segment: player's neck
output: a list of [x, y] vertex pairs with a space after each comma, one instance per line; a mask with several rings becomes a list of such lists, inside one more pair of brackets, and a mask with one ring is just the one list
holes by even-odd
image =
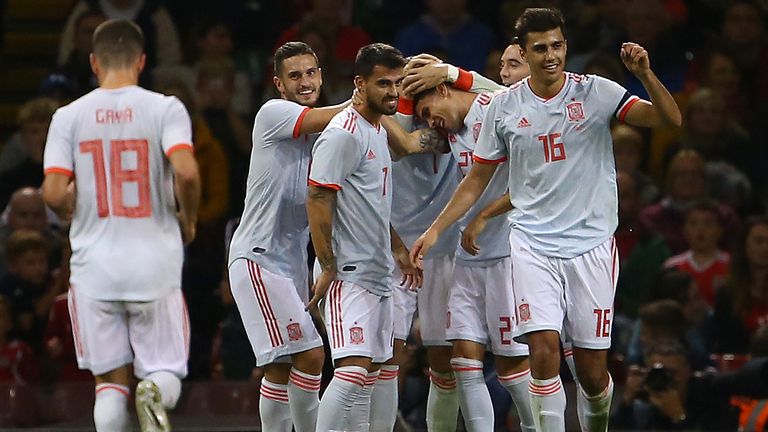
[[468, 115], [471, 108], [472, 104], [478, 96], [480, 94], [475, 93], [460, 91], [453, 90], [453, 97], [457, 99], [458, 105], [460, 108], [460, 118], [464, 118]]
[[112, 70], [108, 70], [99, 76], [99, 87], [103, 89], [115, 89], [138, 84], [138, 73], [135, 71], [127, 69], [116, 69]]
[[362, 105], [354, 107], [355, 110], [359, 112], [361, 116], [371, 124], [375, 126], [378, 125], [382, 114], [372, 109], [366, 104], [362, 104]]
[[559, 93], [563, 86], [566, 78], [566, 74], [562, 72], [556, 81], [551, 82], [541, 79], [537, 79], [535, 76], [531, 75], [529, 82], [531, 88], [535, 95], [544, 99], [549, 99], [555, 96]]

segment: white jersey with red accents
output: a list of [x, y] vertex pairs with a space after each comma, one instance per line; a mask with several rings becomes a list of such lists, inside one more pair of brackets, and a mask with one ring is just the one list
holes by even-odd
[[306, 250], [309, 238], [306, 208], [307, 184], [312, 147], [318, 134], [300, 135], [300, 125], [309, 108], [288, 100], [274, 99], [264, 104], [255, 117], [253, 132], [253, 141], [244, 208], [240, 224], [234, 234], [230, 245], [229, 264], [239, 258], [248, 258], [275, 274], [292, 279], [298, 288], [308, 285], [307, 254]]
[[603, 243], [614, 233], [618, 222], [618, 206], [615, 164], [609, 126], [612, 117], [622, 120], [631, 106], [639, 100], [620, 85], [603, 77], [566, 72], [564, 86], [554, 97], [545, 100], [533, 93], [528, 77], [495, 96], [486, 114], [475, 153], [475, 162], [500, 163], [509, 159], [509, 192], [514, 209], [509, 216], [513, 229], [519, 231], [534, 250], [546, 256], [569, 258], [581, 255]]
[[379, 125], [372, 125], [354, 107], [348, 107], [336, 115], [321, 134], [314, 146], [309, 181], [311, 185], [336, 189], [336, 210], [333, 221], [332, 244], [337, 263], [337, 280], [354, 283], [379, 296], [390, 297], [392, 288], [390, 282], [394, 266], [391, 250], [390, 221], [392, 197], [391, 159], [388, 146], [386, 130]]
[[167, 156], [176, 150], [192, 147], [191, 122], [186, 110], [178, 99], [146, 90], [137, 86], [128, 86], [116, 89], [97, 89], [56, 111], [50, 125], [44, 156], [45, 172], [73, 176], [76, 188], [76, 203], [70, 234], [72, 250], [70, 283], [79, 290], [98, 300], [149, 301], [162, 298], [172, 290], [180, 288], [183, 245], [177, 218], [172, 169]]
[[[456, 260], [460, 265], [486, 267], [495, 264], [510, 255], [509, 236], [509, 223], [506, 215], [500, 215], [489, 220], [484, 230], [475, 241], [479, 248], [479, 253], [473, 256], [465, 251], [459, 244], [456, 249]], [[449, 144], [462, 176], [467, 176], [473, 164], [473, 155], [483, 119], [493, 97], [491, 93], [482, 93], [477, 96], [472, 103], [468, 112], [464, 119], [464, 126], [460, 131], [448, 135]], [[503, 162], [494, 174], [485, 190], [471, 208], [457, 223], [460, 231], [463, 232], [471, 221], [490, 204], [505, 194], [507, 190], [507, 162]]]

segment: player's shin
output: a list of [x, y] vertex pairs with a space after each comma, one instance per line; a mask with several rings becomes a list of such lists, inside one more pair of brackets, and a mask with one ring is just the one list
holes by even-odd
[[610, 412], [610, 407], [614, 386], [611, 376], [609, 374], [609, 382], [605, 389], [600, 393], [594, 396], [588, 396], [580, 386], [577, 390], [579, 406], [583, 408], [579, 411], [579, 421], [583, 432], [603, 432], [607, 431]]
[[467, 430], [471, 432], [489, 431], [494, 429], [494, 412], [489, 392], [485, 382], [482, 361], [459, 357], [451, 359], [451, 364], [458, 383], [460, 405]]
[[426, 415], [427, 419], [427, 427], [430, 432], [456, 432], [459, 407], [459, 402], [457, 386], [455, 375], [451, 372], [447, 373], [441, 373], [430, 369], [430, 385], [427, 403]]
[[290, 372], [290, 380], [288, 386], [288, 398], [290, 402], [290, 410], [296, 432], [313, 432], [316, 428], [318, 408], [319, 406], [319, 393], [321, 382], [321, 375], [311, 375], [292, 368]]
[[370, 432], [388, 432], [393, 430], [397, 415], [398, 403], [398, 380], [399, 366], [386, 364], [381, 367], [371, 398], [370, 415]]
[[521, 430], [524, 432], [535, 432], [535, 426], [529, 393], [529, 386], [531, 377], [530, 373], [530, 369], [526, 368], [524, 370], [516, 372], [512, 372], [505, 375], [498, 375], [499, 382], [504, 386], [511, 396], [515, 405], [520, 420]]
[[291, 432], [292, 426], [291, 412], [289, 407], [287, 386], [270, 382], [265, 378], [262, 379], [260, 391], [259, 410], [262, 430], [266, 431], [287, 432]]
[[566, 396], [559, 376], [557, 375], [552, 378], [539, 380], [541, 379], [530, 378], [529, 390], [531, 402], [531, 407], [534, 417], [535, 426], [537, 431], [558, 432], [565, 432], [564, 416], [566, 405]]

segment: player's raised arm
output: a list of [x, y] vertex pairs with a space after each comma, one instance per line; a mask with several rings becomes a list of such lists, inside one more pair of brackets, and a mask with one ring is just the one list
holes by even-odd
[[391, 154], [395, 160], [412, 154], [435, 153], [446, 153], [451, 150], [448, 146], [447, 139], [440, 135], [436, 130], [429, 128], [419, 129], [410, 133], [401, 127], [395, 119], [387, 116], [382, 116], [381, 121], [382, 126], [387, 130], [388, 142]]
[[469, 253], [474, 256], [478, 254], [480, 250], [476, 243], [476, 239], [484, 230], [488, 220], [508, 212], [513, 209], [508, 192], [491, 203], [480, 212], [476, 216], [467, 226], [462, 234], [461, 246]]
[[449, 64], [422, 58], [416, 56], [405, 66], [405, 75], [402, 86], [404, 95], [412, 95], [431, 88], [443, 83], [448, 83], [461, 90], [473, 92], [494, 91], [498, 90], [501, 86], [489, 79], [475, 72], [469, 72]]
[[629, 107], [623, 121], [636, 126], [647, 127], [658, 127], [668, 125], [680, 126], [682, 122], [682, 116], [678, 106], [669, 92], [651, 69], [647, 51], [640, 45], [629, 42], [622, 45], [620, 55], [624, 64], [640, 81], [650, 96], [651, 102], [641, 100]]

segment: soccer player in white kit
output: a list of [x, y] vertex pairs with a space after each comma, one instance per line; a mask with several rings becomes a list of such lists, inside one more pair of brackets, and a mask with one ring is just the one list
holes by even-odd
[[387, 133], [380, 123], [381, 116], [395, 114], [404, 60], [399, 51], [386, 44], [371, 44], [360, 49], [355, 60], [355, 87], [364, 103], [346, 109], [337, 115], [319, 137], [313, 150], [313, 162], [310, 172], [307, 208], [313, 243], [321, 269], [315, 282], [311, 308], [328, 293], [324, 305], [326, 326], [336, 369], [332, 380], [322, 398], [318, 418], [317, 431], [343, 430], [348, 431], [391, 431], [394, 425], [397, 407], [397, 366], [380, 366], [391, 358], [394, 328], [390, 278], [394, 268], [393, 253], [404, 276], [403, 283], [421, 285], [421, 273], [410, 264], [405, 247], [390, 225], [392, 187], [390, 154], [387, 145]]
[[81, 368], [92, 370], [96, 383], [94, 420], [97, 431], [126, 431], [129, 423], [126, 401], [130, 394], [131, 370], [141, 381], [136, 388], [136, 407], [142, 431], [169, 431], [170, 427], [165, 410], [174, 407], [180, 395], [182, 378], [186, 375], [189, 344], [189, 322], [180, 286], [184, 241], [189, 242], [194, 238], [200, 187], [198, 169], [192, 152], [191, 121], [182, 103], [177, 99], [142, 89], [136, 83], [145, 63], [142, 32], [137, 26], [128, 20], [111, 20], [99, 25], [93, 36], [92, 68], [99, 81], [99, 88], [58, 110], [52, 119], [45, 149], [43, 195], [46, 203], [64, 217], [72, 217], [70, 239], [72, 248], [70, 286], [68, 297], [78, 363]]
[[320, 95], [322, 76], [316, 55], [308, 45], [302, 42], [288, 42], [277, 49], [274, 56], [274, 83], [282, 97], [264, 104], [255, 117], [252, 150], [244, 210], [238, 227], [233, 236], [229, 252], [229, 275], [231, 289], [259, 366], [265, 369], [261, 385], [259, 408], [262, 429], [266, 431], [289, 432], [294, 428], [298, 432], [315, 431], [324, 353], [321, 339], [314, 326], [311, 316], [305, 309], [309, 296], [309, 280], [306, 249], [309, 239], [308, 222], [305, 204], [312, 147], [319, 133], [347, 103], [331, 107], [313, 108]]
[[537, 8], [526, 10], [517, 22], [516, 31], [532, 76], [494, 97], [484, 119], [474, 156], [475, 164], [442, 214], [410, 251], [414, 262], [429, 249], [443, 230], [467, 211], [486, 187], [500, 163], [509, 160], [509, 192], [514, 209], [510, 215], [514, 289], [517, 325], [514, 337], [529, 344], [532, 380], [529, 388], [537, 431], [564, 431], [565, 395], [559, 377], [559, 333], [566, 331], [574, 344], [573, 352], [584, 408], [580, 415], [582, 429], [588, 431], [606, 431], [613, 383], [607, 371], [607, 362], [618, 259], [612, 236], [618, 222], [615, 171], [609, 127], [612, 118], [638, 126], [652, 127], [681, 123], [681, 115], [673, 99], [651, 70], [647, 52], [635, 43], [624, 43], [620, 55], [626, 67], [638, 77], [650, 95], [652, 103], [631, 95], [618, 84], [597, 76], [582, 76], [563, 71], [567, 46], [563, 33], [564, 20], [558, 10]]

